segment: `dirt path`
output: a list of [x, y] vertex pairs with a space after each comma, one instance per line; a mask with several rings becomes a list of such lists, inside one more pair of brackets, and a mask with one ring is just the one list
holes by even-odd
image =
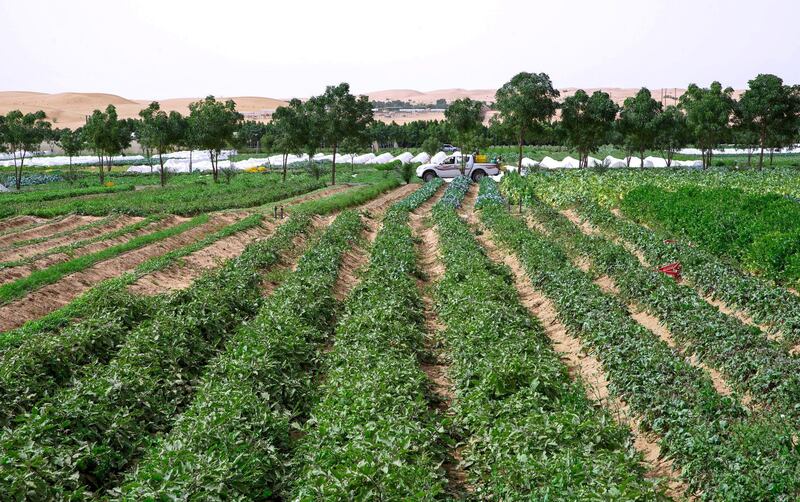
[[[431, 292], [435, 284], [444, 276], [445, 268], [439, 256], [439, 245], [438, 236], [430, 220], [432, 207], [444, 196], [445, 187], [441, 187], [435, 195], [410, 214], [410, 223], [413, 235], [417, 240], [415, 246], [419, 264], [423, 277], [416, 281], [423, 303], [425, 323], [425, 347], [426, 357], [420, 364], [421, 369], [427, 376], [431, 393], [434, 397], [431, 405], [442, 415], [453, 419], [454, 413], [452, 406], [455, 395], [454, 385], [449, 376], [450, 362], [445, 342], [440, 333], [446, 328], [438, 318]], [[448, 493], [459, 498], [470, 491], [465, 471], [463, 467], [462, 446], [458, 445], [448, 452], [450, 457], [443, 465], [448, 480]]]
[[96, 221], [100, 219], [99, 217], [75, 215], [68, 215], [68, 216], [50, 221], [26, 230], [21, 231], [0, 236], [0, 247], [4, 247], [19, 241], [45, 237], [61, 232], [73, 229]]
[[504, 263], [510, 268], [514, 277], [514, 283], [522, 303], [532, 315], [539, 319], [554, 348], [567, 368], [570, 376], [581, 380], [589, 398], [606, 408], [618, 422], [630, 428], [636, 450], [642, 453], [647, 477], [665, 480], [667, 496], [681, 500], [688, 492], [688, 487], [680, 478], [680, 474], [671, 460], [662, 458], [658, 438], [641, 430], [639, 426], [640, 419], [623, 400], [610, 394], [608, 378], [603, 369], [602, 363], [585, 348], [579, 338], [570, 335], [565, 326], [560, 321], [554, 304], [542, 293], [533, 288], [522, 265], [516, 256], [502, 250], [496, 246], [489, 231], [483, 227], [474, 211], [474, 202], [477, 195], [476, 186], [471, 188], [460, 211], [473, 229], [482, 229], [476, 237], [491, 259], [497, 263]]
[[18, 327], [28, 321], [45, 315], [67, 304], [96, 284], [104, 280], [118, 276], [125, 272], [133, 269], [151, 257], [159, 256], [200, 239], [205, 235], [215, 231], [237, 220], [239, 216], [235, 214], [221, 214], [215, 216], [207, 223], [188, 230], [182, 233], [122, 254], [110, 259], [96, 264], [82, 271], [64, 277], [56, 283], [50, 284], [34, 291], [22, 298], [0, 306], [0, 332]]
[[0, 261], [16, 261], [32, 257], [46, 252], [51, 249], [83, 240], [90, 239], [115, 231], [142, 220], [143, 218], [124, 215], [114, 219], [106, 224], [99, 226], [89, 228], [50, 239], [40, 242], [36, 242], [23, 246], [8, 248], [0, 252]]
[[21, 216], [13, 216], [0, 221], [0, 233], [13, 231], [22, 227], [41, 224], [47, 221], [43, 218], [35, 217], [33, 216], [23, 215]]

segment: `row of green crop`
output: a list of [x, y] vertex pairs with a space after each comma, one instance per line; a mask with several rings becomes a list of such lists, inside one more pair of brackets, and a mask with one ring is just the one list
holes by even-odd
[[335, 343], [326, 358], [326, 374], [319, 390], [320, 400], [313, 408], [297, 453], [297, 465], [292, 498], [296, 500], [430, 500], [442, 496], [445, 483], [440, 465], [443, 457], [439, 428], [426, 400], [426, 378], [419, 366], [418, 357], [423, 347], [422, 304], [413, 275], [417, 273], [414, 243], [408, 223], [409, 212], [431, 197], [442, 183], [438, 180], [426, 185], [389, 209], [372, 248], [370, 265], [361, 283], [349, 296], [335, 334]]
[[640, 250], [651, 264], [657, 266], [678, 261], [682, 264], [682, 274], [706, 294], [723, 301], [729, 305], [744, 310], [758, 323], [767, 324], [772, 332], [780, 332], [785, 343], [790, 346], [800, 343], [800, 298], [783, 288], [770, 281], [744, 273], [702, 249], [680, 242], [670, 241], [668, 234], [646, 228], [613, 214], [596, 204], [587, 202], [576, 207], [579, 213], [593, 224], [633, 245]]
[[182, 183], [165, 187], [98, 195], [84, 198], [78, 197], [49, 201], [36, 201], [4, 204], [3, 211], [0, 215], [25, 214], [47, 217], [71, 213], [103, 216], [115, 212], [136, 215], [146, 215], [164, 213], [184, 215], [191, 215], [223, 209], [252, 207], [299, 195], [324, 186], [324, 182], [301, 175], [293, 176], [284, 184], [278, 175], [242, 174], [235, 177], [228, 183], [214, 183], [208, 179], [197, 179], [190, 183]]
[[[104, 304], [103, 297], [116, 298], [116, 290], [126, 287], [144, 274], [163, 269], [181, 258], [233, 233], [249, 228], [255, 217], [251, 216], [208, 235], [201, 240], [180, 248], [161, 256], [154, 257], [138, 266], [134, 271], [98, 284], [69, 304], [41, 318], [29, 322], [17, 329], [0, 334], [0, 352], [17, 345], [28, 336], [45, 333], [55, 334], [76, 319], [105, 315], [104, 311], [106, 307], [111, 310], [123, 307], [114, 303]], [[302, 214], [325, 214], [357, 205], [396, 186], [394, 180], [384, 184], [368, 185], [360, 187], [329, 197], [304, 203]]]
[[[502, 204], [487, 202], [482, 210], [481, 218], [499, 241], [519, 258], [534, 286], [544, 292], [554, 303], [560, 318], [570, 332], [596, 353], [610, 379], [612, 391], [621, 396], [641, 418], [642, 428], [658, 434], [662, 453], [675, 460], [692, 491], [712, 500], [788, 500], [796, 498], [800, 492], [800, 457], [793, 439], [794, 427], [772, 417], [749, 416], [737, 402], [716, 392], [708, 376], [693, 366], [656, 336], [633, 320], [624, 305], [612, 296], [603, 293], [588, 275], [573, 267], [565, 254], [546, 237], [527, 228], [524, 222], [511, 216]], [[497, 191], [493, 181], [483, 180], [482, 189]]]
[[321, 345], [331, 334], [335, 303], [332, 293], [342, 255], [360, 235], [362, 224], [357, 213], [349, 211], [340, 214], [322, 237], [300, 260], [296, 269], [265, 302], [256, 318], [237, 332], [228, 343], [225, 350], [209, 367], [191, 405], [177, 420], [171, 432], [149, 450], [134, 472], [129, 475], [121, 490], [121, 498], [135, 500], [152, 498], [231, 499], [262, 499], [279, 492], [287, 473], [291, 423], [307, 414], [314, 383], [314, 369], [320, 356]]
[[28, 411], [30, 407], [65, 385], [85, 366], [91, 363], [105, 363], [116, 353], [129, 331], [150, 318], [158, 306], [160, 310], [171, 308], [170, 303], [184, 301], [183, 295], [175, 295], [153, 301], [133, 295], [125, 288], [134, 278], [166, 267], [179, 258], [211, 244], [217, 240], [260, 224], [260, 216], [252, 215], [222, 229], [190, 245], [148, 260], [133, 273], [104, 285], [101, 306], [82, 320], [66, 328], [56, 335], [47, 330], [37, 331], [17, 338], [18, 345], [11, 345], [11, 337], [6, 338], [0, 362], [0, 425], [5, 426], [15, 417]]
[[19, 214], [19, 208], [26, 207], [32, 207], [36, 204], [51, 201], [59, 201], [71, 198], [102, 194], [112, 194], [134, 190], [134, 184], [122, 184], [124, 185], [104, 186], [97, 186], [81, 188], [73, 188], [29, 191], [17, 193], [4, 194], [0, 194], [0, 200], [3, 204], [0, 208], [0, 218]]
[[200, 279], [189, 289], [179, 292], [148, 320], [129, 333], [114, 357], [107, 364], [93, 363], [80, 370], [81, 378], [36, 407], [15, 429], [5, 431], [0, 438], [0, 492], [11, 498], [85, 498], [91, 493], [100, 493], [117, 484], [120, 476], [151, 442], [151, 435], [168, 429], [174, 416], [190, 402], [197, 380], [228, 334], [244, 320], [256, 312], [260, 303], [261, 271], [277, 263], [281, 254], [294, 246], [294, 238], [309, 226], [308, 217], [297, 217], [281, 226], [270, 239], [250, 244], [240, 256]]
[[610, 170], [606, 172], [581, 169], [532, 172], [527, 176], [507, 175], [503, 181], [504, 190], [514, 204], [519, 195], [531, 194], [550, 204], [561, 207], [583, 200], [596, 200], [605, 207], [617, 206], [628, 192], [644, 184], [652, 185], [663, 190], [674, 191], [681, 187], [722, 188], [736, 188], [748, 193], [759, 195], [769, 193], [800, 198], [800, 171], [796, 168], [774, 168], [761, 171], [753, 169], [734, 170], [722, 169], [696, 170], [669, 170], [665, 169], [631, 170]]
[[536, 199], [529, 201], [534, 217], [550, 232], [549, 236], [572, 256], [588, 256], [600, 272], [613, 277], [622, 297], [657, 317], [689, 354], [696, 354], [700, 360], [721, 371], [738, 390], [749, 392], [755, 399], [796, 419], [800, 418], [800, 360], [790, 356], [782, 345], [763, 336], [757, 328], [746, 325], [734, 317], [724, 314], [701, 298], [694, 289], [654, 270], [643, 267], [636, 257], [619, 245], [600, 237], [586, 235], [565, 217]]
[[588, 400], [583, 386], [570, 378], [539, 323], [528, 314], [520, 303], [508, 270], [488, 259], [454, 208], [463, 197], [468, 178], [465, 183], [452, 182], [443, 200], [434, 208], [434, 217], [446, 272], [436, 289], [438, 317], [447, 327], [444, 334], [452, 361], [450, 375], [455, 385], [455, 417], [466, 446], [462, 453], [473, 494], [488, 500], [655, 500], [660, 497], [652, 482], [645, 480], [638, 456], [629, 447], [629, 431], [617, 425], [609, 413]]
[[644, 222], [689, 239], [713, 253], [733, 260], [748, 270], [765, 275], [773, 279], [793, 283], [800, 281], [800, 204], [776, 194], [759, 195], [749, 194], [740, 190], [723, 188], [707, 189], [688, 187], [672, 191], [665, 191], [651, 185], [644, 185], [628, 193], [620, 204], [625, 215], [639, 222]]

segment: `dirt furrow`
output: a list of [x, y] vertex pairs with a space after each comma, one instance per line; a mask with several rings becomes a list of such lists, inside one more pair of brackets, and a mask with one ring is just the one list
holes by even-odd
[[219, 266], [226, 261], [239, 256], [246, 247], [252, 242], [269, 237], [274, 231], [274, 225], [265, 225], [244, 230], [223, 238], [182, 258], [175, 264], [165, 269], [143, 276], [128, 288], [133, 292], [142, 295], [153, 295], [185, 288], [189, 286], [204, 273]]
[[64, 231], [70, 230], [94, 222], [102, 218], [93, 216], [70, 215], [61, 219], [32, 228], [21, 232], [10, 234], [0, 237], [0, 246], [6, 246], [19, 241], [45, 237]]
[[171, 216], [160, 221], [152, 223], [136, 231], [110, 239], [98, 242], [76, 249], [71, 252], [61, 252], [43, 256], [35, 261], [14, 267], [0, 269], [0, 285], [26, 277], [36, 270], [41, 270], [60, 263], [82, 256], [88, 255], [126, 242], [139, 236], [176, 225], [187, 220], [176, 216]]
[[24, 215], [22, 216], [13, 216], [0, 221], [0, 232], [7, 232], [22, 227], [41, 224], [47, 221], [43, 218], [36, 217], [32, 216]]
[[10, 248], [0, 252], [0, 261], [15, 261], [37, 256], [46, 252], [54, 248], [70, 244], [76, 242], [101, 236], [101, 235], [115, 231], [142, 220], [142, 218], [129, 216], [120, 216], [107, 224], [70, 233], [41, 242], [37, 242], [22, 246]]
[[125, 272], [133, 269], [151, 257], [159, 256], [200, 239], [206, 234], [216, 231], [239, 218], [234, 214], [220, 214], [213, 217], [211, 221], [188, 230], [182, 233], [125, 253], [99, 263], [79, 272], [69, 275], [54, 283], [40, 288], [21, 298], [0, 307], [0, 332], [18, 327], [28, 321], [45, 315], [67, 304], [94, 285], [104, 280], [118, 276]]
[[640, 418], [629, 407], [625, 401], [609, 393], [609, 381], [600, 361], [585, 348], [580, 339], [569, 334], [564, 324], [560, 321], [554, 304], [541, 292], [533, 288], [522, 265], [516, 256], [499, 249], [492, 240], [491, 233], [483, 227], [474, 211], [475, 195], [467, 194], [461, 213], [474, 229], [482, 229], [476, 237], [493, 261], [507, 265], [512, 271], [515, 286], [523, 304], [533, 316], [539, 319], [554, 348], [568, 369], [568, 373], [574, 378], [581, 380], [589, 398], [606, 408], [618, 422], [630, 428], [636, 450], [642, 454], [647, 477], [665, 480], [667, 489], [666, 494], [673, 498], [680, 499], [688, 494], [688, 486], [681, 480], [679, 471], [675, 468], [671, 459], [662, 458], [657, 436], [643, 432], [639, 426]]
[[[454, 385], [449, 376], [450, 361], [446, 351], [446, 344], [441, 338], [441, 333], [445, 328], [444, 324], [439, 320], [431, 293], [434, 286], [444, 275], [445, 269], [439, 255], [439, 245], [438, 236], [430, 220], [432, 208], [444, 194], [443, 186], [434, 196], [410, 214], [410, 223], [416, 242], [417, 260], [423, 275], [417, 282], [423, 304], [426, 334], [425, 339], [426, 358], [419, 365], [428, 378], [431, 392], [434, 397], [433, 407], [446, 416], [453, 418], [452, 404], [455, 397]], [[463, 467], [462, 446], [458, 445], [449, 452], [451, 458], [443, 464], [448, 483], [448, 491], [456, 497], [470, 491], [465, 471]]]
[[[683, 281], [687, 286], [692, 288], [701, 298], [709, 304], [715, 307], [722, 313], [730, 317], [734, 317], [744, 324], [758, 328], [767, 337], [774, 340], [779, 339], [781, 335], [773, 330], [768, 325], [756, 323], [746, 312], [732, 307], [722, 301], [704, 293], [689, 280], [684, 278]], [[585, 234], [595, 236], [602, 237], [624, 247], [627, 251], [635, 256], [643, 267], [654, 270], [655, 266], [649, 262], [641, 251], [633, 244], [625, 240], [606, 234], [598, 229], [588, 222], [580, 218], [574, 210], [571, 209], [560, 212], [574, 224]]]
[[[700, 361], [696, 355], [686, 356], [686, 350], [678, 345], [670, 332], [658, 318], [648, 313], [638, 305], [630, 302], [627, 306], [631, 316], [636, 322], [656, 335], [670, 347], [682, 354], [690, 364], [705, 372], [711, 380], [717, 392], [725, 396], [731, 396], [733, 392], [731, 386], [720, 372]], [[603, 275], [594, 281], [605, 293], [619, 297], [620, 291], [613, 278], [607, 275]], [[599, 231], [586, 222], [580, 223], [578, 217], [573, 213], [575, 219], [566, 216], [585, 233], [590, 233], [594, 235], [600, 235]], [[575, 265], [583, 269], [578, 263], [586, 263], [587, 269], [592, 266], [585, 256], [572, 261]], [[745, 406], [749, 406], [752, 401], [752, 397], [745, 393], [740, 400]], [[566, 215], [567, 211], [561, 212]]]
[[343, 301], [352, 290], [360, 281], [360, 272], [368, 266], [369, 260], [369, 252], [368, 245], [373, 242], [381, 226], [381, 218], [390, 205], [398, 200], [407, 196], [420, 186], [418, 185], [405, 185], [381, 195], [375, 199], [366, 203], [359, 208], [362, 214], [362, 218], [365, 228], [362, 234], [363, 241], [367, 246], [359, 244], [348, 250], [344, 255], [340, 265], [337, 280], [334, 286], [334, 297], [339, 301]]

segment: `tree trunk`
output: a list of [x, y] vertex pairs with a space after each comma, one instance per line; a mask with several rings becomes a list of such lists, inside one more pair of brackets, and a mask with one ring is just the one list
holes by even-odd
[[105, 170], [104, 172], [103, 158], [102, 154], [99, 154], [98, 157], [99, 163], [99, 167], [100, 183], [104, 185]]
[[164, 187], [166, 183], [166, 176], [163, 159], [163, 155], [161, 151], [159, 149], [160, 176], [160, 182], [162, 187]]
[[214, 183], [218, 183], [218, 167], [217, 160], [215, 156], [214, 150], [209, 150], [209, 153], [212, 170], [212, 176]]
[[770, 167], [772, 167], [773, 166], [773, 162], [774, 148], [771, 148], [769, 157]]
[[287, 167], [288, 153], [284, 153], [283, 156], [283, 174], [282, 178], [283, 182], [286, 182], [287, 172]]
[[338, 146], [335, 142], [333, 145], [333, 150], [332, 171], [332, 186], [336, 184], [336, 160], [337, 148]]
[[518, 148], [518, 172], [521, 173], [522, 165], [523, 143], [524, 131], [521, 130], [520, 132]]
[[21, 188], [21, 177], [22, 169], [17, 164], [16, 147], [12, 147], [12, 154], [14, 162], [15, 182], [15, 186], [18, 192]]
[[192, 148], [190, 146], [189, 168], [189, 172], [191, 175], [192, 171], [192, 168], [193, 152]]

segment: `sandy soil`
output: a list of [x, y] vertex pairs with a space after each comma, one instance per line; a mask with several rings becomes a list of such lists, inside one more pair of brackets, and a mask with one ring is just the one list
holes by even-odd
[[93, 238], [104, 234], [109, 233], [142, 220], [142, 218], [129, 216], [120, 216], [107, 224], [79, 231], [69, 233], [60, 237], [56, 237], [40, 242], [22, 246], [0, 250], [0, 261], [15, 261], [31, 257], [45, 252], [53, 248], [69, 244], [78, 241]]
[[18, 228], [33, 225], [40, 224], [47, 220], [38, 217], [23, 215], [25, 216], [19, 216], [11, 217], [1, 220], [0, 221], [0, 232], [8, 232]]
[[172, 216], [160, 221], [154, 222], [134, 232], [111, 239], [91, 244], [75, 250], [73, 253], [55, 253], [44, 256], [28, 264], [4, 269], [0, 269], [0, 284], [4, 284], [27, 276], [36, 271], [82, 256], [94, 253], [126, 242], [136, 237], [176, 225], [186, 220], [177, 216]]
[[657, 442], [658, 438], [643, 432], [639, 426], [639, 419], [623, 400], [611, 395], [609, 391], [609, 381], [602, 367], [602, 363], [587, 350], [579, 339], [570, 335], [565, 327], [560, 321], [554, 304], [542, 293], [533, 288], [521, 263], [516, 256], [499, 249], [492, 240], [491, 233], [483, 227], [474, 211], [474, 203], [477, 191], [474, 186], [466, 199], [461, 212], [474, 228], [482, 228], [482, 233], [476, 237], [487, 251], [488, 257], [498, 263], [505, 263], [511, 270], [515, 279], [514, 284], [520, 296], [521, 301], [531, 314], [540, 320], [548, 337], [567, 368], [570, 375], [581, 380], [589, 398], [607, 408], [618, 422], [627, 425], [631, 430], [634, 441], [634, 447], [642, 454], [648, 477], [665, 479], [667, 489], [667, 494], [674, 498], [682, 498], [687, 492], [688, 487], [680, 478], [680, 474], [670, 459], [661, 458], [661, 451]]
[[0, 247], [6, 247], [16, 242], [38, 238], [47, 237], [57, 233], [70, 230], [96, 221], [102, 218], [97, 217], [76, 215], [72, 214], [34, 227], [27, 230], [5, 235], [0, 238]]

